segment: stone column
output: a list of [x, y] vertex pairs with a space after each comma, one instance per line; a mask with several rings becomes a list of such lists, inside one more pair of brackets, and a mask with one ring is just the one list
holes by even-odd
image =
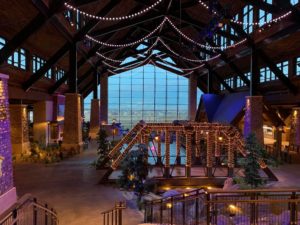
[[50, 131], [50, 123], [53, 119], [53, 102], [51, 101], [42, 101], [34, 104], [34, 108], [33, 113], [34, 113], [33, 120], [33, 139], [40, 144], [42, 144], [46, 146], [50, 142], [51, 138]]
[[176, 164], [179, 165], [181, 164], [180, 150], [181, 148], [180, 135], [180, 131], [176, 131]]
[[108, 122], [108, 77], [107, 73], [103, 73], [105, 74], [101, 74], [100, 79], [100, 97], [101, 101], [100, 110], [100, 118], [101, 124], [107, 124]]
[[169, 178], [170, 176], [170, 135], [169, 131], [166, 130], [165, 133], [165, 163], [164, 176], [165, 178]]
[[64, 130], [64, 134], [62, 148], [66, 155], [70, 155], [81, 152], [83, 143], [82, 140], [82, 124], [80, 95], [76, 93], [68, 93], [66, 94], [65, 105], [65, 111]]
[[0, 73], [0, 215], [17, 201], [16, 190], [14, 187], [13, 176], [12, 154], [11, 137], [10, 122], [8, 96], [8, 89], [7, 84], [8, 76]]
[[90, 122], [90, 126], [89, 135], [90, 135], [92, 139], [96, 139], [100, 128], [100, 103], [99, 99], [92, 99], [91, 102]]
[[297, 146], [300, 146], [300, 107], [296, 107], [292, 109], [291, 123], [290, 136], [290, 144]]
[[201, 140], [201, 135], [199, 130], [197, 129], [195, 133], [195, 145], [196, 143], [195, 150], [196, 150], [195, 153], [195, 160], [194, 164], [197, 165], [201, 165], [201, 155], [200, 157], [201, 152], [200, 148], [202, 147], [200, 146]]
[[9, 104], [10, 120], [11, 136], [12, 150], [13, 154], [18, 160], [20, 156], [26, 154], [24, 155], [29, 154], [30, 148], [30, 146], [28, 128], [27, 106], [21, 104], [15, 105]]
[[194, 73], [190, 75], [189, 80], [189, 84], [188, 101], [188, 117], [190, 121], [195, 121], [196, 114], [197, 108], [197, 77]]
[[244, 124], [244, 137], [247, 137], [250, 133], [254, 133], [255, 134], [258, 141], [262, 144], [264, 143], [263, 130], [263, 97], [261, 96], [247, 96], [246, 99], [245, 115]]
[[163, 165], [162, 161], [161, 148], [161, 133], [159, 132], [157, 132], [157, 137], [156, 135], [155, 140], [157, 143], [157, 165], [159, 166]]
[[233, 177], [234, 171], [234, 153], [233, 142], [232, 138], [229, 138], [228, 141], [228, 150], [227, 154], [228, 158], [228, 177]]
[[279, 153], [281, 153], [282, 143], [282, 134], [283, 128], [281, 127], [276, 127], [274, 134], [274, 137], [276, 141], [275, 150], [275, 152], [273, 153], [275, 157], [275, 158], [279, 159], [281, 154]]
[[208, 133], [207, 131], [207, 148], [206, 161], [207, 173], [207, 177], [212, 177], [212, 165], [213, 167], [212, 158], [213, 146], [214, 138], [213, 134], [210, 130]]
[[186, 141], [186, 177], [191, 177], [191, 173], [192, 157], [192, 137], [193, 131], [191, 130], [187, 130], [185, 131]]

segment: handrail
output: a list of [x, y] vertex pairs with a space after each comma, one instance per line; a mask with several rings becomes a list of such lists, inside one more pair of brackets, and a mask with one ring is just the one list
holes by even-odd
[[38, 202], [36, 198], [29, 194], [26, 194], [19, 199], [16, 203], [3, 213], [0, 217], [0, 224], [3, 225], [41, 225], [45, 224], [58, 225], [59, 223], [56, 211], [51, 208], [47, 208], [47, 204], [44, 205]]
[[124, 202], [116, 202], [114, 207], [108, 210], [101, 212], [101, 215], [103, 215], [103, 225], [122, 225], [122, 210], [126, 208], [126, 203]]
[[[289, 221], [288, 224], [297, 224], [299, 212], [300, 204], [300, 189], [266, 189], [244, 190], [214, 190], [196, 189], [191, 191], [157, 200], [145, 201], [145, 218], [144, 222], [167, 224], [173, 225], [175, 220], [177, 224], [200, 224], [199, 220], [208, 222], [206, 223], [216, 225], [216, 221], [225, 220], [225, 224], [231, 224], [234, 220], [243, 220], [243, 224], [259, 224], [260, 221], [267, 220], [271, 224], [283, 224], [283, 221]], [[272, 213], [275, 206], [281, 213]], [[239, 223], [242, 221], [233, 223]]]

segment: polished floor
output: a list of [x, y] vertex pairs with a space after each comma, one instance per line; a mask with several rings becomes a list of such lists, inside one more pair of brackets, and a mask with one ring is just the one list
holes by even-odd
[[[30, 193], [39, 199], [48, 203], [58, 211], [60, 224], [65, 225], [102, 225], [102, 219], [101, 212], [109, 209], [114, 205], [115, 201], [125, 200], [121, 192], [117, 189], [109, 186], [99, 185], [98, 183], [103, 173], [92, 168], [89, 164], [96, 158], [96, 148], [93, 146], [81, 154], [56, 164], [47, 165], [41, 164], [19, 164], [15, 166], [15, 184], [17, 188], [18, 195], [21, 196], [26, 193]], [[133, 202], [130, 203], [125, 211], [124, 221], [124, 225], [132, 225], [139, 224], [143, 219], [143, 215], [136, 210]]]
[[[98, 171], [90, 166], [91, 162], [96, 158], [96, 151], [95, 144], [91, 144], [90, 148], [79, 155], [59, 163], [49, 165], [41, 164], [19, 164], [15, 165], [15, 182], [19, 197], [26, 193], [30, 193], [54, 207], [59, 213], [60, 224], [65, 225], [91, 225], [102, 224], [101, 211], [107, 210], [113, 206], [115, 201], [125, 200], [122, 193], [119, 189], [108, 186], [97, 184], [103, 174], [103, 171]], [[274, 182], [269, 186], [273, 188], [291, 188], [293, 187], [300, 188], [300, 165], [292, 164], [288, 164], [273, 169], [280, 182]], [[135, 204], [131, 201], [126, 209], [124, 219], [124, 225], [135, 225], [140, 223], [143, 219], [143, 215], [135, 208]]]

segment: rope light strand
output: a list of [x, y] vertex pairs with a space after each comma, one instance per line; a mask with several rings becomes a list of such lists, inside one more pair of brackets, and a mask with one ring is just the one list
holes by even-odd
[[146, 8], [140, 11], [126, 16], [114, 17], [104, 17], [93, 15], [89, 13], [83, 11], [73, 6], [68, 3], [64, 3], [64, 4], [66, 8], [89, 18], [98, 20], [103, 21], [118, 21], [131, 19], [139, 16], [144, 14], [152, 9], [162, 2], [162, 0], [159, 0], [154, 3]]
[[150, 37], [162, 27], [167, 19], [168, 18], [164, 18], [162, 22], [152, 31], [148, 34], [142, 38], [136, 41], [124, 44], [112, 44], [104, 42], [103, 42], [92, 37], [88, 35], [86, 35], [86, 38], [96, 43], [109, 47], [116, 47], [114, 48], [121, 47], [127, 47], [135, 45], [142, 42]]
[[220, 46], [216, 46], [204, 45], [192, 39], [186, 35], [175, 26], [172, 21], [168, 18], [166, 18], [169, 23], [176, 31], [178, 33], [184, 38], [190, 42], [202, 48], [204, 48], [208, 50], [225, 50], [230, 48], [234, 48], [243, 43], [247, 40], [246, 38], [234, 44], [224, 47]]

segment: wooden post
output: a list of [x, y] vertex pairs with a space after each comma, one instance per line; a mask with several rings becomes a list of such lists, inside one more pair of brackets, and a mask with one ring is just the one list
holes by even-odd
[[169, 178], [170, 176], [170, 134], [168, 130], [165, 130], [165, 161], [166, 159], [165, 163], [164, 176], [165, 178]]
[[181, 148], [180, 135], [180, 131], [176, 131], [176, 163], [177, 165], [181, 165], [180, 149]]

